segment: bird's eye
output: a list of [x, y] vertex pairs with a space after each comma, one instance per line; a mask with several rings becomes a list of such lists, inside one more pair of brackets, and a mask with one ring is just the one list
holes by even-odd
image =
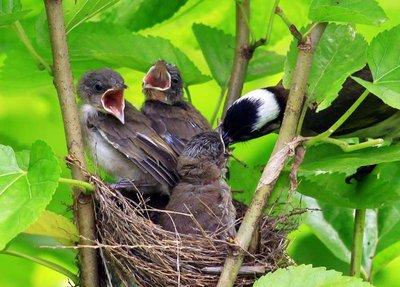
[[172, 82], [176, 84], [180, 81], [176, 78], [172, 78]]
[[94, 86], [94, 89], [99, 92], [103, 90], [103, 88], [101, 84], [100, 83], [96, 83]]

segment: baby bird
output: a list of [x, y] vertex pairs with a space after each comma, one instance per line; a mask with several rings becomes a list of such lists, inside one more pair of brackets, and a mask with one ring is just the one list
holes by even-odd
[[165, 209], [175, 213], [161, 213], [159, 224], [166, 230], [183, 234], [196, 234], [198, 235], [206, 233], [215, 236], [220, 239], [224, 239], [235, 235], [235, 226], [236, 212], [232, 202], [231, 192], [229, 187], [223, 179], [224, 175], [227, 156], [225, 152], [225, 146], [218, 132], [209, 131], [201, 133], [193, 137], [187, 144], [182, 154], [178, 159], [178, 164], [177, 168], [181, 179], [177, 186], [173, 189], [170, 200]]
[[179, 70], [177, 67], [162, 60], [159, 60], [150, 68], [143, 80], [143, 91], [146, 97], [146, 100], [141, 110], [148, 118], [152, 120], [153, 127], [164, 140], [167, 143], [171, 146], [178, 155], [181, 154], [187, 142], [195, 135], [201, 132], [212, 130], [206, 119], [201, 115], [199, 111], [183, 99], [183, 81]]
[[121, 75], [110, 69], [102, 69], [85, 73], [78, 84], [78, 94], [83, 102], [80, 113], [82, 129], [86, 143], [93, 157], [95, 163], [117, 179], [134, 181], [136, 186], [154, 186], [156, 192], [163, 192], [176, 184], [177, 180], [176, 167], [176, 153], [164, 141], [152, 127], [149, 119], [124, 99], [124, 92], [127, 87]]

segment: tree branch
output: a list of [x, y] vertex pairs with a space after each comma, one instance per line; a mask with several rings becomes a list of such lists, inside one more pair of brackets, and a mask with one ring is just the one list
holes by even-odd
[[277, 156], [283, 160], [289, 157], [289, 151], [292, 147], [286, 143], [294, 144], [292, 141], [296, 134], [297, 126], [304, 100], [307, 84], [308, 77], [311, 67], [314, 50], [319, 41], [326, 26], [326, 23], [320, 23], [313, 28], [303, 44], [299, 46], [299, 52], [296, 67], [292, 79], [292, 84], [279, 136], [270, 159], [264, 170], [253, 199], [245, 215], [234, 242], [238, 245], [238, 249], [230, 253], [225, 262], [224, 268], [218, 283], [217, 287], [228, 287], [233, 286], [243, 261], [244, 253], [248, 248], [259, 221], [262, 216], [265, 205], [270, 194], [283, 167], [283, 163], [279, 161], [279, 166], [277, 166]]
[[[84, 168], [85, 162], [82, 139], [75, 96], [75, 92], [69, 58], [65, 31], [63, 9], [61, 0], [44, 0], [49, 27], [53, 58], [53, 63], [54, 83], [57, 91], [63, 118], [68, 150], [69, 154], [77, 158]], [[94, 206], [92, 197], [84, 194], [82, 189], [76, 187], [74, 190], [74, 207], [75, 215], [80, 235], [80, 245], [91, 245], [95, 237]], [[89, 248], [82, 248], [80, 252], [81, 286], [88, 287], [95, 287], [99, 286], [98, 273], [98, 268], [95, 249]], [[72, 177], [77, 180], [85, 180], [84, 176], [77, 166], [71, 166]]]
[[227, 109], [237, 99], [241, 96], [243, 85], [245, 79], [248, 63], [251, 57], [250, 48], [250, 44], [249, 39], [250, 29], [247, 22], [249, 21], [250, 17], [250, 0], [243, 0], [241, 4], [236, 0], [236, 40], [234, 60], [232, 68], [230, 80], [228, 86], [228, 91], [227, 96], [224, 103], [223, 118]]
[[363, 251], [363, 239], [364, 235], [365, 223], [366, 209], [355, 209], [354, 229], [353, 236], [352, 249], [350, 267], [350, 276], [361, 277], [361, 270]]
[[299, 43], [303, 41], [303, 37], [301, 33], [300, 33], [295, 25], [288, 19], [286, 15], [281, 8], [277, 6], [275, 10], [275, 12], [283, 21], [287, 26], [292, 35], [297, 39]]

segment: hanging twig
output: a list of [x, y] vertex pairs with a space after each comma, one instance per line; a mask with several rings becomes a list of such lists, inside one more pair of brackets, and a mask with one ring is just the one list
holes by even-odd
[[224, 103], [223, 118], [228, 107], [232, 105], [233, 102], [241, 96], [243, 85], [245, 79], [248, 63], [251, 57], [249, 37], [250, 33], [250, 29], [247, 22], [249, 21], [250, 17], [250, 0], [243, 0], [242, 2], [236, 1], [236, 40], [234, 60], [233, 64], [230, 78], [228, 86], [228, 92]]
[[[71, 69], [69, 61], [68, 50], [65, 31], [63, 9], [61, 0], [44, 0], [49, 27], [53, 58], [53, 65], [54, 83], [57, 91], [62, 113], [67, 144], [69, 154], [78, 159], [81, 165], [85, 166], [82, 138], [79, 122]], [[90, 245], [95, 238], [94, 206], [92, 197], [84, 194], [82, 189], [76, 187], [74, 190], [74, 207], [75, 215], [80, 235], [80, 245]], [[95, 287], [99, 286], [98, 274], [97, 255], [95, 250], [90, 248], [84, 248], [80, 250], [81, 286], [88, 287]], [[77, 180], [85, 180], [84, 176], [77, 166], [71, 166], [72, 173], [72, 177]]]
[[[294, 147], [296, 141], [292, 141], [296, 134], [296, 130], [304, 100], [308, 77], [311, 67], [314, 50], [326, 26], [326, 23], [320, 23], [307, 35], [303, 45], [299, 46], [299, 52], [296, 67], [293, 74], [292, 80], [292, 84], [286, 109], [279, 136], [274, 149], [273, 154], [264, 170], [253, 199], [245, 215], [242, 223], [235, 239], [235, 243], [240, 247], [231, 253], [226, 260], [225, 265], [217, 286], [220, 287], [228, 287], [233, 286], [243, 261], [244, 253], [248, 248], [259, 221], [261, 217], [268, 198], [283, 167], [279, 170], [283, 161], [290, 156], [289, 150]], [[289, 142], [291, 146], [287, 146]]]

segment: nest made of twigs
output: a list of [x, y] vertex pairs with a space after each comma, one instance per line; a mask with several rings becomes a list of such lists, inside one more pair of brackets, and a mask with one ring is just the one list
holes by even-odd
[[[215, 286], [217, 282], [228, 252], [233, 251], [238, 247], [231, 243], [208, 236], [183, 235], [163, 230], [161, 226], [154, 223], [149, 219], [149, 212], [155, 211], [143, 204], [139, 204], [127, 198], [120, 193], [111, 189], [95, 176], [90, 176], [92, 182], [96, 187], [95, 195], [96, 207], [96, 221], [98, 236], [98, 246], [101, 252], [104, 272], [104, 282], [108, 286]], [[273, 271], [280, 267], [289, 266], [290, 260], [285, 253], [287, 242], [286, 236], [288, 231], [281, 219], [270, 219], [264, 218], [261, 227], [260, 249], [256, 254], [247, 254], [242, 268], [234, 286], [251, 286], [256, 278], [267, 272]], [[243, 214], [243, 210], [238, 210], [238, 215]]]

